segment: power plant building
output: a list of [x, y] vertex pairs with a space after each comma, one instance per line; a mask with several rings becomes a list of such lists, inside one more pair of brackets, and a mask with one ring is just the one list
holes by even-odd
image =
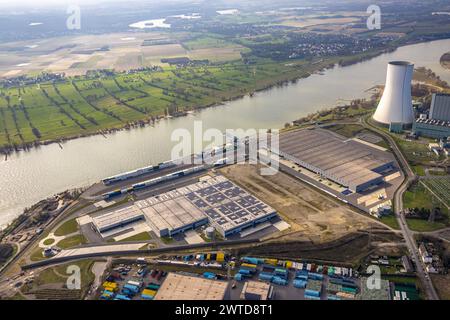
[[342, 137], [322, 129], [310, 129], [291, 131], [280, 135], [280, 145], [279, 150], [271, 150], [277, 152], [280, 156], [345, 187], [354, 192], [362, 192], [372, 187], [382, 184], [384, 181], [384, 173], [392, 171], [394, 165], [394, 161], [390, 159], [376, 156], [371, 147], [365, 145], [356, 141]]
[[408, 62], [402, 61], [393, 61], [388, 64], [385, 88], [381, 99], [375, 113], [374, 112], [373, 119], [379, 123], [388, 126], [392, 123], [401, 124], [404, 126], [410, 126], [414, 121], [414, 113], [412, 105], [411, 86], [412, 76], [413, 78], [414, 65]]
[[433, 94], [431, 106], [429, 116], [428, 118], [421, 118], [417, 119], [413, 125], [413, 133], [414, 133], [420, 136], [424, 136], [434, 138], [445, 138], [450, 137], [450, 94]]

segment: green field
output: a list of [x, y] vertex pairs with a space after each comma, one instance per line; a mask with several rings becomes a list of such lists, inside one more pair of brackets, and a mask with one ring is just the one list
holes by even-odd
[[241, 61], [223, 64], [179, 68], [169, 67], [156, 71], [144, 71], [132, 74], [119, 73], [113, 76], [101, 76], [91, 80], [86, 77], [68, 78], [63, 82], [24, 86], [25, 87], [0, 88], [0, 147], [13, 147], [45, 140], [51, 140], [95, 133], [104, 129], [123, 127], [129, 123], [171, 113], [204, 107], [266, 87], [277, 82], [307, 75], [307, 67], [289, 66], [289, 67], [261, 59], [256, 65], [246, 65]]
[[87, 242], [86, 238], [82, 235], [76, 235], [66, 238], [63, 239], [56, 244], [56, 246], [62, 249], [66, 249], [84, 244]]
[[424, 180], [423, 182], [427, 187], [431, 189], [432, 192], [436, 194], [437, 197], [444, 202], [444, 203], [448, 208], [450, 205], [450, 176], [449, 176], [445, 178], [436, 178]]
[[78, 224], [75, 217], [72, 219], [66, 221], [57, 228], [54, 233], [57, 236], [63, 236], [76, 232], [78, 229]]
[[412, 185], [404, 194], [403, 197], [404, 208], [424, 208], [430, 210], [436, 207], [441, 208], [443, 215], [447, 218], [443, 220], [431, 223], [426, 220], [418, 219], [407, 219], [408, 226], [415, 231], [424, 232], [438, 230], [446, 227], [448, 219], [448, 209], [444, 207], [442, 202], [431, 194], [421, 183]]

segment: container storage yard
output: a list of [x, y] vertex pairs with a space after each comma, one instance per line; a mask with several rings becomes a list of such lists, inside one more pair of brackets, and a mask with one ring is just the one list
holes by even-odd
[[219, 252], [197, 253], [180, 256], [170, 256], [163, 259], [150, 259], [140, 258], [134, 263], [121, 263], [110, 270], [100, 289], [99, 298], [105, 300], [167, 300], [171, 299], [194, 300], [337, 300], [414, 300], [419, 298], [417, 288], [411, 284], [403, 284], [381, 280], [381, 289], [367, 289], [367, 278], [361, 277], [351, 268], [329, 265], [253, 257], [242, 257], [238, 259], [219, 250]]

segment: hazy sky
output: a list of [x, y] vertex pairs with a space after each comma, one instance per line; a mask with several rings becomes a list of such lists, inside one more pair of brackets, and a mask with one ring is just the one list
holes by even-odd
[[[126, 3], [127, 0], [12, 0], [14, 1], [8, 0], [0, 0], [0, 7], [19, 7], [32, 9], [34, 8], [54, 6], [67, 6], [73, 4], [77, 4], [81, 5], [110, 2], [119, 2]], [[146, 0], [146, 2], [153, 2], [156, 0]], [[165, 0], [158, 0], [163, 1]]]

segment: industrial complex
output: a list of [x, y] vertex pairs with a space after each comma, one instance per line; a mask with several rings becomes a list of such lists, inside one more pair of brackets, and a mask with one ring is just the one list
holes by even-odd
[[413, 133], [419, 136], [423, 136], [435, 138], [439, 139], [444, 138], [450, 137], [450, 94], [433, 94], [429, 115], [423, 114], [413, 123], [413, 127], [412, 129]]
[[411, 85], [414, 69], [414, 65], [405, 61], [393, 61], [388, 64], [386, 82], [383, 95], [375, 112], [372, 118], [378, 123], [389, 126], [410, 126], [414, 120], [414, 114], [412, 106]]
[[172, 237], [180, 233], [200, 227], [209, 223], [225, 238], [278, 216], [275, 210], [224, 177], [219, 175], [214, 177], [206, 176], [198, 182], [138, 201], [133, 205], [93, 217], [92, 222], [99, 233], [111, 230], [139, 220], [144, 220], [158, 237]]
[[390, 159], [378, 157], [374, 154], [370, 147], [353, 140], [349, 140], [322, 129], [313, 129], [309, 130], [300, 130], [288, 132], [280, 136], [280, 146], [278, 151], [272, 149], [282, 157], [291, 161], [309, 170], [341, 185], [347, 188], [352, 192], [362, 192], [373, 187], [380, 185], [384, 180], [384, 174], [393, 170], [394, 166], [394, 161]]

